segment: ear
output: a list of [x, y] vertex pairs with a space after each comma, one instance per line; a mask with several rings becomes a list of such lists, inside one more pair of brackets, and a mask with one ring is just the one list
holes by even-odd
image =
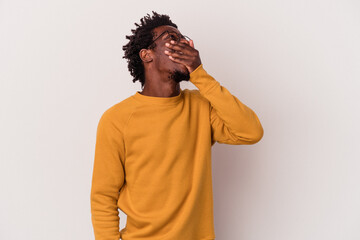
[[141, 49], [139, 53], [139, 55], [142, 61], [145, 62], [149, 62], [153, 61], [151, 50], [147, 49]]

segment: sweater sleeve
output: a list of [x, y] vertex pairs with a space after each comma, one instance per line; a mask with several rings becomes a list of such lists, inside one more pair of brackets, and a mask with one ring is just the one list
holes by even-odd
[[211, 144], [213, 145], [216, 142], [235, 145], [246, 144], [253, 144], [259, 142], [263, 135], [263, 128], [255, 112], [241, 102], [238, 98], [234, 96], [223, 86], [204, 70], [203, 63], [194, 70], [194, 71], [190, 73], [190, 80], [199, 90], [200, 94], [210, 102], [210, 119], [212, 134]]
[[91, 209], [92, 221], [95, 237], [96, 240], [120, 240], [119, 223], [120, 219], [118, 209], [117, 202], [120, 190], [124, 183], [124, 166], [123, 168], [124, 153], [123, 136], [122, 134], [104, 113], [98, 124], [96, 137], [95, 154], [93, 169], [91, 192]]

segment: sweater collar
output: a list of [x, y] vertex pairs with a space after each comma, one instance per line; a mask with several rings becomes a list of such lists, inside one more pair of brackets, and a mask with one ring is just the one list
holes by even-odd
[[183, 97], [184, 94], [182, 89], [180, 87], [180, 91], [179, 95], [171, 97], [157, 97], [144, 95], [137, 91], [136, 92], [133, 96], [136, 100], [142, 103], [154, 104], [165, 105], [173, 105], [178, 103], [182, 101]]

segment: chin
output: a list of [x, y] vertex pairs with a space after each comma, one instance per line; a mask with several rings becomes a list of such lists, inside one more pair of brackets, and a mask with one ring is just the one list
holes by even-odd
[[171, 72], [170, 77], [170, 78], [179, 83], [179, 82], [184, 81], [189, 81], [190, 77], [189, 71], [187, 69], [183, 64], [184, 68], [183, 66], [184, 69], [183, 70], [179, 70], [177, 69]]

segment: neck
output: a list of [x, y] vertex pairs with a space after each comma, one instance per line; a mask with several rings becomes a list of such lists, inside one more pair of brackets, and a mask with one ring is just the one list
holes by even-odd
[[180, 94], [180, 85], [179, 83], [175, 83], [173, 84], [163, 84], [155, 85], [145, 84], [144, 88], [140, 93], [147, 96], [160, 97], [171, 97], [176, 96]]
[[153, 71], [150, 75], [149, 72], [145, 72], [145, 84], [143, 90], [139, 93], [143, 95], [157, 97], [171, 97], [176, 96], [180, 94], [180, 84], [172, 79], [170, 77], [169, 73], [166, 74], [162, 73], [162, 74]]

